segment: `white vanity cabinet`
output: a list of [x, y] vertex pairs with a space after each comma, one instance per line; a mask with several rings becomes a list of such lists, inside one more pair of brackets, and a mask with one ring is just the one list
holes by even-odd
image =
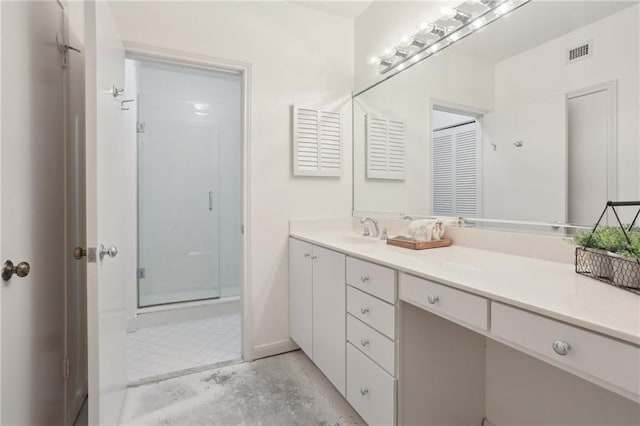
[[312, 245], [308, 243], [295, 239], [289, 238], [289, 314], [290, 336], [309, 358], [313, 358], [312, 335], [312, 302], [312, 278]]
[[346, 396], [346, 366], [345, 343], [346, 339], [345, 296], [345, 255], [295, 239], [289, 238], [289, 304], [290, 336], [313, 361], [323, 373], [342, 394]]
[[[637, 424], [640, 395], [640, 335], [637, 328], [640, 300], [634, 295], [576, 274], [572, 266], [511, 255], [506, 268], [504, 254], [458, 246], [435, 251], [403, 251], [385, 244], [358, 244], [335, 234], [312, 230], [294, 233], [290, 241], [290, 305], [291, 335], [368, 425], [482, 424], [484, 417], [496, 424]], [[537, 401], [536, 396], [544, 392], [546, 397]], [[610, 299], [611, 308], [601, 302]]]

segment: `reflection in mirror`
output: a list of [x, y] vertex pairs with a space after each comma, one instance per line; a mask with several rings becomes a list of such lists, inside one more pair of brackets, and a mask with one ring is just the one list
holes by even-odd
[[513, 226], [513, 222], [588, 225], [595, 223], [607, 200], [634, 200], [640, 198], [639, 186], [640, 4], [626, 1], [533, 1], [429, 58], [354, 96], [354, 212], [393, 215], [428, 216], [456, 216], [503, 223], [502, 227]]

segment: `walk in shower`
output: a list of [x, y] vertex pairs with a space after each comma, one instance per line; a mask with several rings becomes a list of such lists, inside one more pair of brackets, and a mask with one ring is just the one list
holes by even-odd
[[138, 277], [139, 307], [233, 296], [239, 295], [240, 271], [241, 204], [240, 197], [240, 76], [149, 62], [138, 62], [138, 236], [139, 246]]
[[[148, 360], [150, 355], [166, 356], [156, 344], [162, 344], [174, 359], [164, 359], [161, 364], [167, 367], [145, 372], [134, 371], [143, 367], [149, 369], [148, 363], [130, 359], [130, 365], [136, 366], [130, 374], [130, 381], [145, 376], [156, 376], [168, 369], [183, 369], [240, 357], [240, 311], [242, 187], [241, 180], [241, 79], [238, 74], [146, 60], [128, 59], [126, 64], [127, 76], [127, 94], [135, 93], [135, 101], [124, 104], [136, 109], [138, 253], [136, 320], [130, 335], [130, 345], [137, 357]], [[194, 353], [190, 362], [187, 358], [189, 350]]]

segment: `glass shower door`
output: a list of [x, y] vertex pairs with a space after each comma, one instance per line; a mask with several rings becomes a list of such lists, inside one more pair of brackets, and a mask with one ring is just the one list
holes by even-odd
[[218, 204], [219, 170], [219, 127], [214, 115], [194, 114], [193, 102], [163, 95], [140, 93], [138, 101], [138, 117], [144, 128], [139, 128], [138, 141], [138, 275], [139, 307], [215, 298], [220, 297], [219, 224], [220, 218]]

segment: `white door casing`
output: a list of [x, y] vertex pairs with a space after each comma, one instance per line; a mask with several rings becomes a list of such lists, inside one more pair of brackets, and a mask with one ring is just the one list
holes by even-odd
[[85, 208], [85, 158], [84, 154], [85, 136], [85, 99], [84, 82], [85, 78], [84, 59], [84, 5], [79, 2], [66, 3], [65, 35], [64, 42], [81, 51], [68, 50], [66, 55], [65, 82], [65, 123], [66, 165], [65, 169], [66, 193], [65, 242], [66, 280], [65, 358], [69, 361], [64, 368], [68, 374], [65, 384], [65, 424], [72, 423], [80, 411], [87, 394], [86, 266], [86, 262], [82, 259], [78, 260], [73, 257], [74, 247], [85, 246], [86, 241]]
[[37, 2], [1, 2], [2, 86], [1, 207], [2, 261], [11, 260], [15, 263], [26, 261], [31, 265], [31, 272], [24, 279], [14, 275], [9, 281], [0, 283], [2, 340], [1, 371], [2, 394], [0, 399], [2, 408], [0, 423], [9, 425], [20, 424], [62, 424], [64, 413], [64, 387], [61, 367], [64, 353], [64, 161], [63, 72], [60, 53], [55, 42], [56, 32], [63, 33], [63, 11], [61, 3], [54, 1]]
[[[244, 361], [251, 361], [256, 358], [273, 354], [267, 346], [253, 347], [254, 336], [252, 334], [252, 274], [251, 270], [252, 262], [251, 243], [252, 236], [251, 211], [251, 151], [250, 147], [251, 131], [251, 64], [242, 62], [226, 60], [170, 49], [124, 41], [128, 57], [137, 59], [164, 62], [169, 64], [193, 66], [216, 71], [229, 71], [240, 74], [241, 80], [241, 136], [242, 144], [241, 148], [242, 182], [242, 217], [241, 221], [242, 239], [242, 266], [241, 289], [242, 311], [242, 353]], [[294, 347], [288, 343], [286, 347]]]
[[[568, 94], [568, 217], [568, 223], [592, 226], [603, 210], [605, 202], [610, 200], [617, 201], [617, 85], [616, 80], [577, 91]], [[620, 214], [625, 215], [627, 211], [623, 210]]]
[[[124, 49], [119, 37], [108, 2], [86, 2], [86, 191], [87, 246], [99, 248], [101, 244], [123, 248], [126, 237], [119, 223], [132, 213], [126, 210], [125, 189], [128, 183], [123, 173], [119, 173], [118, 168], [121, 145], [125, 139], [120, 96], [113, 96], [113, 86], [121, 90], [124, 86]], [[87, 264], [87, 296], [89, 425], [106, 425], [117, 424], [127, 384], [126, 347], [126, 285], [135, 285], [135, 270], [127, 271], [127, 258], [137, 255], [128, 248], [118, 253], [115, 257], [105, 256]]]

